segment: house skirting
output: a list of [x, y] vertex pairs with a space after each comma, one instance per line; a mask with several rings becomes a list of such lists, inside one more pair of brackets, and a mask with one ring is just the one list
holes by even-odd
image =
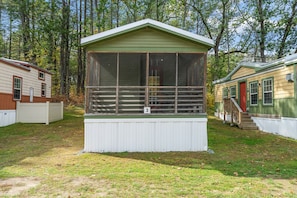
[[208, 149], [207, 128], [207, 117], [203, 118], [85, 118], [84, 122], [85, 130], [84, 152], [156, 152], [179, 151], [205, 151]]
[[0, 127], [7, 126], [15, 123], [16, 121], [16, 110], [0, 110]]
[[225, 120], [227, 122], [231, 122], [231, 115], [229, 114], [225, 114], [222, 112], [215, 112], [215, 116], [221, 119], [221, 120]]
[[292, 138], [297, 139], [297, 118], [282, 117], [280, 118], [270, 118], [256, 117], [252, 117], [253, 120], [259, 128], [262, 131], [270, 133], [277, 134], [283, 136]]
[[[292, 138], [297, 139], [297, 118], [281, 117], [270, 117], [272, 118], [266, 117], [259, 117], [253, 116], [251, 117], [255, 123], [261, 131], [275, 134], [283, 136]], [[225, 121], [230, 122], [231, 122], [231, 116], [223, 113], [221, 112], [215, 112], [215, 116], [221, 119], [222, 120], [224, 120], [224, 115], [225, 117]]]

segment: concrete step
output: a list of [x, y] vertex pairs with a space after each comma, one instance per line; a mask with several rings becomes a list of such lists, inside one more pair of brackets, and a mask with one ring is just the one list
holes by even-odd
[[253, 126], [249, 125], [250, 126], [244, 125], [240, 127], [241, 129], [246, 130], [258, 130], [258, 127], [257, 126]]
[[249, 113], [244, 112], [243, 114], [242, 112], [241, 119], [241, 123], [239, 124], [239, 128], [246, 130], [258, 130], [258, 129], [257, 125], [256, 125], [248, 114]]

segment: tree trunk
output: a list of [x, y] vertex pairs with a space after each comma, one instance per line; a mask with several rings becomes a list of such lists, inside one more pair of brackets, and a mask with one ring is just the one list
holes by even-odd
[[19, 6], [19, 11], [21, 22], [22, 31], [23, 50], [24, 56], [27, 61], [31, 58], [29, 57], [30, 47], [30, 31], [29, 10], [29, 1], [19, 1], [21, 2]]
[[80, 3], [79, 7], [80, 7], [79, 11], [77, 10], [78, 19], [77, 24], [77, 33], [78, 31], [77, 38], [78, 47], [77, 52], [77, 61], [78, 65], [77, 70], [77, 94], [83, 93], [84, 89], [84, 76], [83, 67], [84, 67], [82, 59], [83, 59], [82, 53], [82, 49], [79, 43], [82, 37], [82, 24], [82, 0], [80, 0], [79, 3]]
[[119, 8], [120, 10], [119, 5], [119, 0], [116, 0], [116, 27], [119, 27]]
[[287, 38], [288, 38], [290, 31], [294, 23], [294, 20], [296, 16], [297, 10], [297, 0], [295, 0], [291, 8], [292, 8], [292, 12], [290, 17], [288, 19], [286, 23], [286, 25], [282, 39], [279, 47], [278, 54], [278, 58], [281, 58], [284, 54], [284, 50]]
[[61, 77], [60, 82], [60, 93], [61, 95], [65, 95], [68, 100], [69, 96], [69, 61], [70, 55], [69, 42], [69, 30], [70, 4], [70, 0], [63, 0], [62, 3], [62, 19], [61, 36], [60, 65], [60, 73]]
[[12, 51], [12, 20], [10, 17], [9, 23], [10, 21], [9, 26], [9, 43], [8, 54], [8, 58], [11, 59]]
[[93, 8], [93, 0], [90, 0], [90, 26], [91, 34], [94, 34], [94, 23], [93, 18], [94, 20], [93, 11], [94, 13]]
[[258, 21], [260, 25], [260, 36], [259, 40], [260, 54], [261, 60], [262, 62], [266, 62], [265, 51], [265, 44], [266, 30], [263, 10], [262, 6], [262, 0], [258, 0], [257, 4], [258, 14]]

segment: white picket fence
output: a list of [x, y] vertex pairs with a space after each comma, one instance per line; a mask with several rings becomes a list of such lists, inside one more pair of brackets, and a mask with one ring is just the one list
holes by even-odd
[[42, 103], [25, 103], [17, 102], [16, 113], [16, 122], [27, 123], [43, 123], [48, 124], [51, 122], [57, 121], [63, 119], [63, 102], [57, 103], [52, 103], [48, 102]]

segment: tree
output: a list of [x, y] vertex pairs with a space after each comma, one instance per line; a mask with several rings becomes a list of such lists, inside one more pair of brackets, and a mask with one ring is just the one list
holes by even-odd
[[[280, 1], [283, 3], [280, 10], [282, 14], [282, 19], [280, 20], [278, 25], [276, 29], [277, 33], [281, 35], [279, 40], [281, 40], [282, 41], [278, 44], [277, 57], [280, 58], [284, 55], [285, 51], [289, 52], [292, 45], [288, 40], [291, 37], [292, 40], [296, 40], [292, 35], [294, 35], [294, 31], [293, 27], [295, 26], [295, 34], [297, 30], [296, 26], [297, 24], [297, 18], [296, 20], [297, 12], [297, 0], [292, 0], [294, 1], [288, 1], [287, 5], [285, 2], [287, 1]], [[297, 43], [297, 42], [293, 43], [293, 45]], [[296, 52], [294, 53], [297, 53], [297, 49], [296, 47]], [[284, 28], [282, 30], [282, 27], [286, 27]]]
[[70, 89], [69, 82], [69, 63], [70, 53], [69, 42], [69, 38], [70, 30], [69, 32], [70, 24], [70, 0], [62, 0], [62, 8], [61, 29], [61, 36], [60, 57], [60, 76], [61, 74], [60, 81], [60, 93], [61, 95], [65, 95], [67, 99], [69, 96], [69, 87]]

